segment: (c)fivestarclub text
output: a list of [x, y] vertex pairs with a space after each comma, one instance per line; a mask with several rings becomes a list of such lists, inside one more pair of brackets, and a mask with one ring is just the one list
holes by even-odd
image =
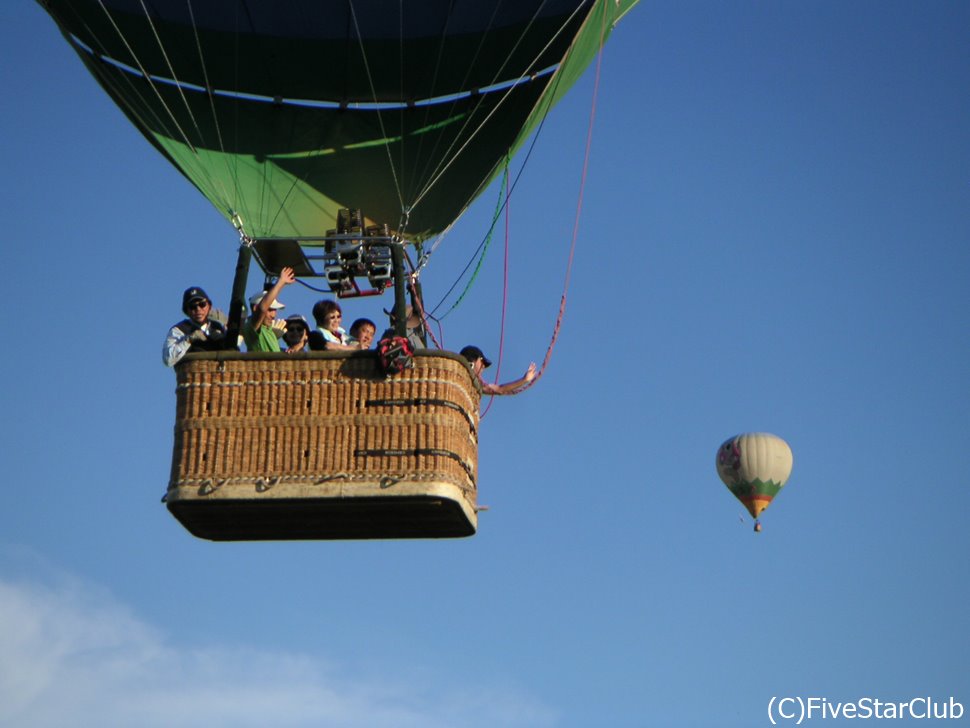
[[801, 725], [804, 721], [834, 719], [838, 720], [867, 719], [887, 720], [902, 719], [958, 720], [964, 716], [964, 705], [953, 697], [938, 699], [928, 696], [915, 697], [904, 701], [891, 701], [870, 697], [862, 697], [853, 701], [835, 701], [824, 697], [774, 696], [768, 702], [768, 718], [773, 726], [781, 723]]

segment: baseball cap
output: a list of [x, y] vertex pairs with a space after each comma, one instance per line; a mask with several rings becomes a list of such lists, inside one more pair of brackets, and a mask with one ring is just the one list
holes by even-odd
[[[251, 307], [257, 306], [262, 300], [267, 293], [264, 291], [250, 297], [249, 302]], [[285, 308], [285, 305], [275, 299], [269, 308], [277, 310]]]
[[293, 325], [302, 326], [308, 331], [311, 329], [305, 317], [298, 314], [289, 316], [285, 320], [286, 325], [288, 329]]
[[490, 366], [492, 362], [485, 356], [481, 349], [476, 346], [470, 345], [464, 347], [460, 352], [461, 355], [466, 358], [470, 363], [480, 358], [483, 360], [483, 364], [486, 368]]
[[200, 300], [211, 301], [211, 300], [205, 291], [200, 287], [195, 286], [189, 288], [184, 291], [182, 301], [182, 308], [183, 312], [187, 313], [188, 304], [195, 300]]

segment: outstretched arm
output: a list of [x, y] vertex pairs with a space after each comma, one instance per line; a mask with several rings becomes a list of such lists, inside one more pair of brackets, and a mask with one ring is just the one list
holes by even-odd
[[529, 366], [525, 374], [520, 378], [511, 382], [500, 384], [483, 382], [482, 386], [484, 394], [497, 395], [515, 394], [521, 388], [530, 383], [536, 378], [536, 365], [533, 361]]

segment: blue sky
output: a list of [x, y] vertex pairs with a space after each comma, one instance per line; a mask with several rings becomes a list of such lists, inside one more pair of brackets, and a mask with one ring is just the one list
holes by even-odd
[[[765, 726], [771, 697], [820, 696], [830, 700], [954, 698], [970, 709], [970, 625], [967, 620], [970, 538], [970, 345], [970, 4], [879, 1], [642, 3], [620, 24], [604, 53], [590, 162], [565, 323], [547, 374], [526, 394], [496, 401], [482, 423], [478, 500], [488, 506], [472, 539], [437, 542], [214, 544], [188, 536], [160, 504], [171, 462], [174, 377], [159, 362], [164, 331], [178, 319], [181, 290], [196, 283], [223, 301], [228, 298], [237, 242], [232, 228], [128, 124], [91, 79], [38, 4], [23, 2], [0, 8], [6, 110], [2, 118], [4, 243], [11, 335], [2, 365], [5, 496], [0, 507], [0, 725], [659, 726]], [[510, 293], [502, 375], [511, 379], [544, 355], [556, 316], [576, 209], [594, 77], [590, 72], [546, 123], [509, 209]], [[795, 469], [758, 533], [714, 473], [714, 453], [724, 438], [745, 431], [773, 431], [792, 444]], [[494, 357], [499, 350], [503, 239], [499, 236], [476, 288], [444, 324], [446, 346], [476, 342]], [[445, 291], [483, 235], [499, 190], [490, 189], [451, 232], [422, 279], [429, 302]], [[315, 296], [291, 287], [283, 298], [290, 310], [308, 313]], [[383, 300], [345, 306], [346, 315], [378, 317]]]

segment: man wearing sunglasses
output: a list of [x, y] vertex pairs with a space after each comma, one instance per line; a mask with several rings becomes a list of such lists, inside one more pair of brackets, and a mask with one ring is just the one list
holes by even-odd
[[165, 365], [172, 367], [182, 359], [187, 352], [212, 351], [232, 348], [226, 338], [226, 328], [222, 323], [210, 317], [212, 311], [211, 300], [202, 288], [192, 287], [184, 291], [182, 309], [187, 317], [170, 329], [163, 348], [162, 357]]

